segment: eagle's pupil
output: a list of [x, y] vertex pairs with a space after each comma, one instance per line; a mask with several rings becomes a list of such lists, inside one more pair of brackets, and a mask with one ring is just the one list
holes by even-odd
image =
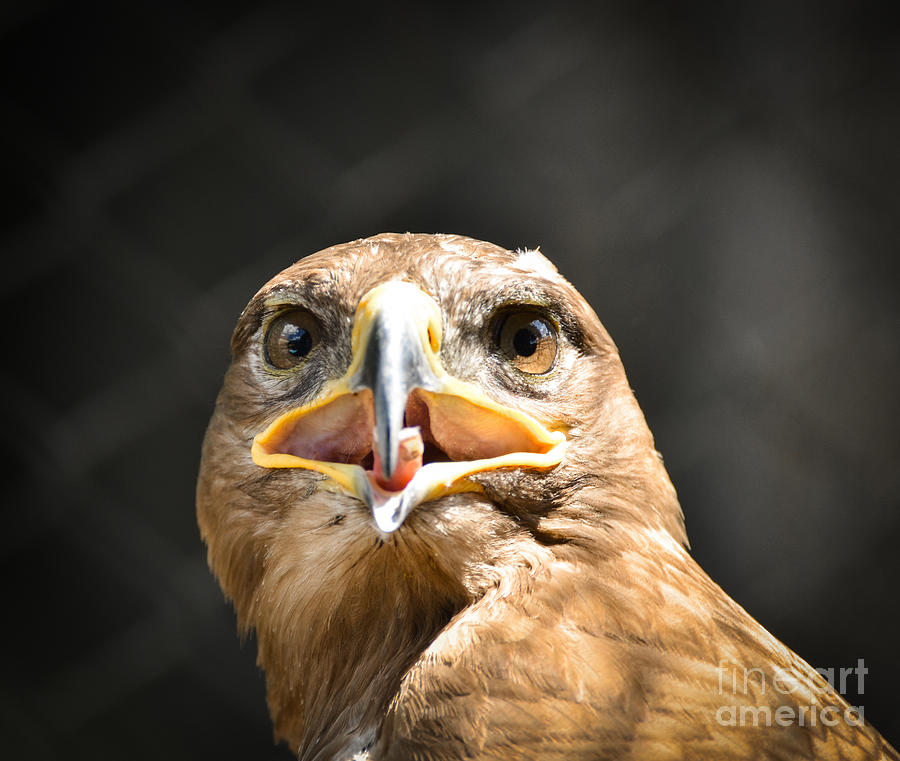
[[310, 332], [298, 326], [292, 326], [287, 336], [287, 350], [292, 356], [300, 358], [306, 356], [312, 348], [312, 338]]
[[513, 338], [513, 347], [518, 355], [524, 357], [528, 357], [534, 354], [537, 349], [538, 343], [538, 337], [533, 329], [527, 328], [521, 328], [515, 334]]

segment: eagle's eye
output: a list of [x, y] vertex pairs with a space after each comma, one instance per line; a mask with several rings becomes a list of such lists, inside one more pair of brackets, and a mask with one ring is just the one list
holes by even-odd
[[543, 374], [549, 372], [554, 366], [557, 354], [557, 332], [552, 322], [543, 315], [533, 310], [508, 311], [500, 315], [494, 330], [494, 341], [503, 354], [517, 369], [530, 374]]
[[304, 360], [319, 341], [320, 331], [318, 320], [308, 311], [300, 309], [293, 309], [280, 314], [270, 323], [265, 340], [265, 352], [267, 361], [276, 369], [290, 369]]

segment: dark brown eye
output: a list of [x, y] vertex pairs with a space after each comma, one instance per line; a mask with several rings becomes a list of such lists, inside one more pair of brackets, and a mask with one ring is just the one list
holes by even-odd
[[555, 363], [557, 352], [557, 335], [555, 327], [547, 318], [535, 311], [526, 310], [506, 313], [499, 318], [495, 332], [495, 342], [501, 351], [519, 370], [531, 374], [542, 374], [550, 371]]
[[311, 313], [300, 309], [295, 309], [283, 313], [275, 318], [271, 323], [266, 334], [265, 345], [266, 358], [271, 365], [279, 369], [289, 369], [299, 364], [312, 350], [318, 342], [320, 334], [319, 323]]

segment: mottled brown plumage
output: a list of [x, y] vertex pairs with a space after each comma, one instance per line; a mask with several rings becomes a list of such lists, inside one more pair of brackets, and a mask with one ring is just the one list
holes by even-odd
[[[689, 555], [680, 505], [626, 378], [615, 346], [586, 302], [538, 252], [514, 252], [458, 236], [389, 234], [337, 246], [302, 260], [266, 284], [243, 312], [234, 335], [231, 365], [204, 443], [197, 511], [212, 568], [235, 606], [242, 631], [255, 630], [276, 736], [287, 740], [301, 759], [508, 759], [840, 759], [899, 758], [874, 729], [849, 722], [728, 727], [718, 712], [722, 705], [835, 707], [827, 716], [844, 715], [846, 704], [812, 668], [763, 629], [701, 570]], [[301, 467], [262, 468], [251, 459], [251, 441], [280, 415], [311, 400], [351, 365], [351, 331], [361, 298], [390, 279], [412, 282], [437, 302], [443, 327], [439, 359], [449, 375], [478, 387], [493, 400], [567, 434], [565, 458], [554, 468], [497, 468], [469, 477], [480, 488], [419, 503], [395, 532], [385, 534], [375, 526], [369, 506], [339, 489], [325, 489], [326, 476]], [[545, 375], [528, 376], [514, 369], [498, 351], [488, 329], [493, 315], [516, 304], [538, 305], [560, 327], [556, 367]], [[294, 303], [318, 316], [322, 336], [314, 354], [294, 371], [273, 371], [260, 348], [270, 314]], [[753, 669], [746, 693], [731, 684], [733, 670]]]

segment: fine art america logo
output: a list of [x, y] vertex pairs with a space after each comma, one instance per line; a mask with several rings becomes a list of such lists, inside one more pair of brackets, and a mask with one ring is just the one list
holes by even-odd
[[718, 694], [724, 697], [716, 712], [716, 721], [723, 726], [822, 726], [831, 727], [843, 722], [851, 726], [864, 725], [864, 708], [846, 705], [844, 701], [836, 697], [836, 692], [845, 695], [849, 687], [855, 686], [857, 695], [863, 695], [865, 675], [869, 672], [862, 659], [858, 659], [856, 668], [816, 668], [826, 683], [809, 679], [803, 672], [774, 667], [770, 674], [759, 668], [748, 669], [722, 661], [718, 668]]

